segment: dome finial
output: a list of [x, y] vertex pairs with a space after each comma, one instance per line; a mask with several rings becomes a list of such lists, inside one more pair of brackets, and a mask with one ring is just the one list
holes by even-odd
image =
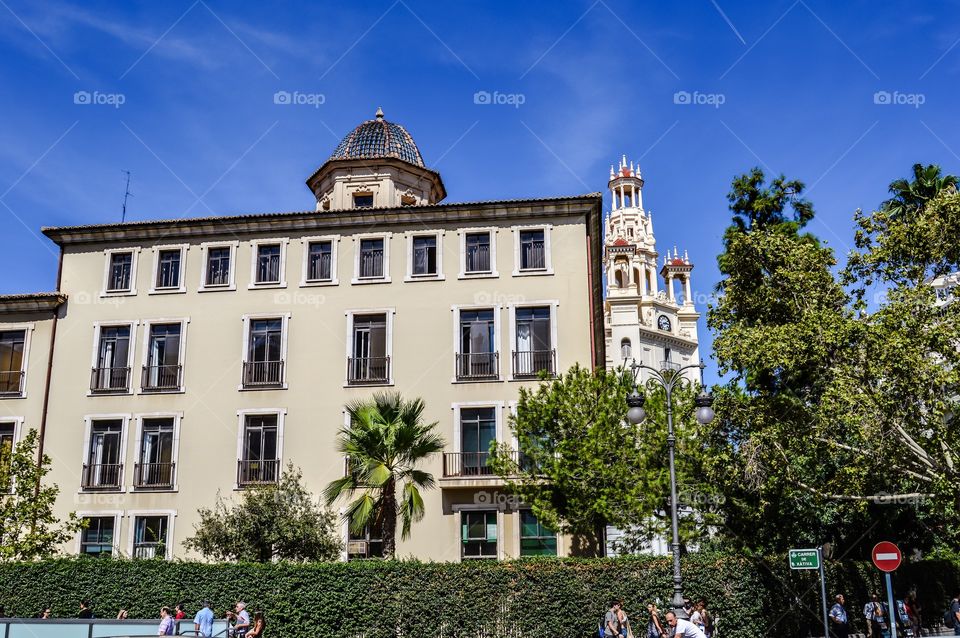
[[375, 115], [376, 119], [380, 120], [384, 120], [384, 115], [383, 111], [381, 107], [378, 107]]

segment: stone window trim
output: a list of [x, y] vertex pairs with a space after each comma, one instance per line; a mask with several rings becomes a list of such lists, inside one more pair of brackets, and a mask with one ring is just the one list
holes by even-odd
[[[150, 287], [147, 293], [152, 295], [163, 294], [181, 294], [187, 292], [186, 283], [186, 269], [187, 253], [189, 248], [188, 244], [155, 245], [152, 250], [153, 254], [153, 264], [151, 274]], [[159, 272], [161, 252], [172, 251], [179, 250], [180, 256], [178, 286], [174, 287], [157, 288]]]
[[181, 424], [185, 414], [181, 411], [164, 411], [160, 412], [140, 413], [132, 415], [135, 429], [135, 445], [134, 452], [136, 464], [141, 462], [140, 456], [142, 440], [144, 421], [154, 419], [173, 419], [173, 437], [171, 461], [174, 468], [172, 488], [161, 490], [165, 492], [178, 492], [179, 473], [178, 468], [179, 446], [181, 431]]
[[[139, 254], [143, 248], [139, 246], [133, 247], [104, 249], [104, 269], [102, 287], [99, 297], [134, 296], [138, 293], [136, 289]], [[108, 287], [110, 276], [112, 257], [116, 254], [124, 254], [128, 252], [131, 256], [130, 275], [129, 287], [125, 289], [116, 289], [112, 290]]]
[[[548, 224], [539, 224], [535, 225], [516, 225], [511, 227], [513, 237], [514, 253], [514, 262], [512, 276], [516, 277], [527, 276], [541, 276], [554, 274], [552, 258], [552, 225]], [[521, 263], [522, 258], [521, 251], [521, 233], [524, 231], [538, 231], [543, 231], [544, 239], [544, 259], [545, 267], [541, 269], [521, 269]]]
[[[406, 250], [406, 271], [405, 282], [446, 280], [443, 270], [443, 243], [445, 231], [441, 229], [430, 229], [419, 231], [411, 231], [407, 233]], [[415, 275], [413, 272], [414, 264], [414, 255], [413, 251], [415, 238], [425, 237], [434, 236], [436, 243], [436, 273]]]
[[[190, 317], [177, 317], [175, 318], [164, 318], [146, 319], [141, 322], [143, 328], [142, 351], [142, 365], [147, 366], [149, 361], [150, 339], [151, 327], [155, 325], [174, 324], [180, 324], [179, 351], [179, 364], [181, 368], [179, 383], [179, 387], [176, 391], [170, 390], [160, 393], [185, 393], [185, 376], [186, 372], [185, 363], [188, 326], [191, 321]], [[135, 373], [131, 380], [137, 379], [140, 387], [139, 394], [144, 394], [142, 387], [142, 377]], [[152, 391], [147, 394], [157, 394], [158, 392]], [[134, 347], [131, 343], [131, 352]]]
[[505, 438], [505, 430], [506, 416], [504, 412], [508, 407], [506, 402], [502, 400], [491, 400], [487, 401], [473, 401], [455, 402], [451, 404], [451, 408], [453, 415], [453, 452], [458, 453], [462, 453], [462, 443], [461, 414], [463, 409], [478, 408], [494, 408], [496, 421], [495, 426], [495, 438], [498, 443], [508, 442]]
[[[239, 241], [216, 241], [214, 242], [204, 242], [200, 244], [201, 250], [201, 261], [200, 278], [198, 292], [212, 292], [229, 290], [232, 291], [236, 290], [236, 263]], [[230, 248], [229, 280], [228, 284], [223, 285], [207, 284], [209, 250], [213, 248]]]
[[[140, 320], [119, 320], [112, 321], [94, 322], [94, 329], [93, 342], [91, 350], [91, 357], [90, 370], [97, 368], [100, 349], [101, 333], [102, 328], [117, 327], [129, 327], [129, 338], [126, 367], [130, 369], [126, 392], [113, 392], [112, 395], [134, 395], [134, 356], [136, 348], [136, 337]], [[88, 385], [86, 396], [97, 396]]]
[[[464, 228], [458, 230], [459, 238], [459, 270], [458, 279], [464, 279], [498, 278], [499, 274], [497, 268], [497, 239], [500, 228], [493, 226], [482, 227]], [[485, 232], [489, 233], [490, 241], [490, 270], [481, 272], [467, 272], [466, 267], [466, 239], [468, 235]]]
[[[277, 480], [281, 476], [284, 470], [284, 436], [285, 420], [287, 413], [287, 408], [283, 407], [275, 408], [253, 408], [236, 410], [238, 420], [236, 457], [237, 461], [244, 460], [244, 452], [243, 448], [247, 417], [266, 416], [275, 416], [277, 421], [277, 440], [276, 444], [277, 452]], [[236, 492], [246, 489], [238, 483], [238, 477], [234, 472], [233, 488]]]
[[4, 324], [0, 327], [0, 331], [5, 332], [11, 332], [24, 331], [24, 340], [21, 365], [21, 392], [18, 394], [11, 394], [0, 396], [0, 401], [10, 399], [24, 399], [28, 397], [27, 387], [29, 368], [29, 361], [32, 338], [36, 325], [33, 321], [24, 323], [18, 323]]
[[[502, 323], [501, 318], [503, 305], [493, 303], [489, 304], [451, 304], [454, 352], [451, 383], [481, 383], [485, 382], [498, 383], [504, 380], [502, 372], [504, 364], [509, 364], [509, 360], [505, 362], [502, 350]], [[470, 311], [472, 310], [492, 310], [494, 317], [494, 351], [498, 356], [498, 375], [496, 379], [485, 380], [459, 380], [457, 373], [457, 355], [462, 354], [461, 329], [460, 315], [462, 311]]]
[[[128, 437], [132, 413], [100, 413], [96, 414], [89, 414], [84, 416], [84, 429], [83, 444], [81, 450], [81, 467], [89, 462], [91, 440], [94, 423], [101, 421], [121, 421], [120, 451], [121, 455], [118, 459], [122, 466], [119, 475], [119, 489], [111, 490], [98, 489], [97, 493], [122, 493], [127, 492], [126, 481], [128, 474], [128, 465], [126, 461], [126, 454]], [[82, 484], [78, 486], [77, 493], [82, 494], [88, 493], [84, 489]]]
[[355, 355], [353, 351], [354, 343], [354, 319], [358, 316], [375, 315], [384, 314], [386, 321], [386, 337], [385, 356], [389, 358], [388, 375], [388, 382], [375, 385], [382, 387], [395, 385], [395, 362], [393, 354], [394, 320], [396, 313], [396, 307], [383, 307], [381, 308], [347, 309], [344, 313], [346, 320], [344, 374], [343, 388], [366, 387], [371, 386], [357, 386], [349, 383], [348, 370], [346, 362]]
[[[76, 511], [75, 513], [79, 519], [92, 518], [112, 518], [114, 522], [113, 537], [113, 545], [112, 556], [115, 557], [119, 556], [121, 550], [119, 544], [121, 521], [124, 515], [123, 510], [102, 510], [98, 511], [90, 510]], [[82, 538], [84, 530], [80, 530], [75, 536], [74, 553], [79, 556], [82, 548]]]
[[[386, 283], [391, 283], [390, 266], [390, 250], [393, 233], [389, 232], [380, 232], [378, 233], [366, 233], [354, 235], [352, 238], [354, 244], [353, 275], [350, 284], [359, 285]], [[360, 277], [361, 241], [370, 239], [379, 239], [383, 241], [382, 273], [382, 277]]]
[[[460, 545], [461, 523], [460, 513], [464, 512], [485, 511], [496, 510], [497, 520], [497, 555], [496, 560], [502, 560], [506, 558], [503, 536], [504, 523], [503, 522], [505, 513], [500, 509], [488, 504], [452, 504], [451, 509], [457, 516], [456, 532], [458, 541], [458, 546]], [[458, 559], [462, 562], [463, 558]]]
[[282, 323], [281, 334], [281, 361], [283, 361], [282, 384], [278, 387], [269, 388], [274, 390], [281, 389], [288, 389], [287, 376], [289, 324], [292, 317], [290, 312], [285, 313], [266, 313], [246, 314], [241, 317], [242, 323], [241, 362], [240, 368], [241, 376], [237, 391], [262, 391], [254, 388], [245, 387], [243, 381], [243, 363], [248, 362], [251, 324], [253, 320], [266, 319], [280, 319]]
[[[336, 235], [319, 235], [299, 238], [302, 245], [302, 261], [300, 287], [335, 286], [339, 284], [338, 273], [338, 261], [340, 236]], [[330, 279], [318, 280], [312, 280], [308, 279], [309, 271], [309, 249], [311, 244], [321, 242], [330, 242], [331, 246], [331, 254]]]
[[[165, 560], [171, 560], [173, 551], [174, 541], [174, 530], [175, 520], [177, 516], [177, 510], [167, 509], [153, 509], [151, 510], [127, 510], [124, 515], [129, 518], [129, 522], [127, 526], [127, 556], [132, 558], [134, 554], [134, 550], [136, 530], [136, 519], [146, 517], [157, 517], [166, 516], [167, 522], [165, 545]], [[118, 534], [115, 529], [115, 536]]]
[[[555, 372], [558, 374], [562, 368], [560, 363], [561, 359], [560, 345], [558, 335], [558, 309], [560, 304], [560, 300], [534, 300], [508, 304], [507, 308], [509, 315], [509, 334], [510, 340], [509, 344], [511, 357], [517, 349], [517, 331], [516, 312], [517, 308], [538, 307], [550, 307], [550, 334], [552, 348], [555, 352], [554, 364], [556, 368]], [[507, 381], [530, 381], [530, 379], [515, 379], [514, 370], [511, 360], [508, 370]]]
[[[286, 288], [286, 266], [287, 246], [289, 242], [289, 238], [270, 238], [266, 239], [255, 239], [249, 241], [251, 252], [251, 258], [250, 277], [247, 288], [250, 289], [271, 289]], [[279, 270], [279, 281], [261, 282], [257, 282], [257, 271], [259, 246], [279, 245], [280, 249]]]

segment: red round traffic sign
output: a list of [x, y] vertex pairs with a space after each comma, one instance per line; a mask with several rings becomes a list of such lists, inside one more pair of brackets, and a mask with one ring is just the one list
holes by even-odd
[[902, 554], [900, 550], [894, 543], [883, 541], [875, 546], [872, 551], [872, 560], [875, 566], [882, 571], [887, 572], [893, 572], [899, 567], [902, 561]]

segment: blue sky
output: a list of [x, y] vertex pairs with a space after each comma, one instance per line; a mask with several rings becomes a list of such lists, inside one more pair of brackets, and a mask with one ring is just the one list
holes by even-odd
[[[451, 201], [576, 194], [605, 190], [609, 167], [622, 153], [641, 164], [659, 246], [686, 249], [695, 263], [694, 288], [705, 299], [717, 281], [716, 256], [729, 215], [725, 198], [732, 176], [756, 166], [806, 181], [819, 216], [811, 228], [842, 255], [849, 247], [854, 209], [874, 207], [885, 198], [886, 185], [918, 161], [940, 163], [947, 172], [960, 172], [960, 133], [956, 124], [960, 32], [955, 3], [690, 0], [678, 3], [597, 1], [540, 3], [488, 2], [228, 2], [212, 0], [153, 2], [85, 2], [0, 0], [0, 234], [1, 294], [53, 289], [56, 264], [55, 248], [38, 233], [40, 226], [119, 221], [125, 169], [134, 173], [128, 220], [311, 208], [312, 197], [302, 181], [330, 154], [338, 139], [379, 107], [413, 134], [428, 164], [442, 173]], [[496, 93], [502, 104], [476, 104], [475, 93]], [[287, 91], [298, 104], [275, 104], [275, 93]]]

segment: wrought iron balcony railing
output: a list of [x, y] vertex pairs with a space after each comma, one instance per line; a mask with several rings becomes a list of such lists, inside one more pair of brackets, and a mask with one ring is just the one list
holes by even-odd
[[486, 353], [460, 353], [456, 354], [457, 380], [494, 380], [499, 378], [499, 353], [495, 352], [488, 352]]
[[348, 384], [353, 385], [376, 384], [389, 382], [390, 376], [390, 356], [380, 356], [378, 357], [349, 357], [347, 361], [347, 374]]
[[536, 378], [543, 372], [551, 376], [555, 374], [556, 366], [556, 350], [537, 350], [517, 351], [513, 352], [513, 376], [516, 378]]
[[143, 392], [158, 392], [175, 390], [179, 390], [181, 385], [182, 371], [182, 365], [158, 365], [156, 366], [144, 366], [142, 371], [141, 388]]

